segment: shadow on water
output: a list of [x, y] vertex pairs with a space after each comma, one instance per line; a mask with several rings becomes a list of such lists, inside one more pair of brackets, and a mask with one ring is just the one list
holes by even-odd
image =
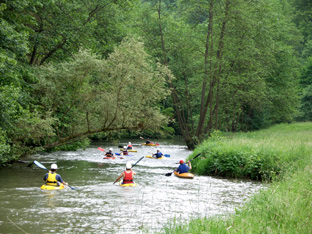
[[[106, 142], [98, 142], [93, 144], [86, 150], [81, 150], [73, 152], [56, 152], [49, 154], [38, 154], [28, 158], [29, 161], [37, 160], [48, 168], [53, 163], [57, 163], [59, 167], [58, 172], [68, 184], [80, 190], [72, 190], [68, 187], [59, 191], [44, 191], [39, 188], [44, 183], [43, 176], [47, 172], [35, 166], [27, 167], [23, 164], [15, 164], [13, 168], [0, 170], [0, 180], [3, 186], [0, 191], [0, 227], [1, 233], [125, 233], [152, 233], [160, 230], [170, 219], [179, 218], [181, 222], [191, 218], [227, 214], [243, 203], [253, 194], [263, 187], [261, 183], [241, 180], [219, 179], [206, 176], [197, 176], [192, 180], [179, 179], [173, 175], [169, 177], [164, 176], [167, 172], [172, 172], [177, 166], [178, 161], [185, 158], [192, 153], [180, 142], [176, 140], [159, 141], [159, 149], [163, 153], [171, 156], [162, 160], [158, 160], [145, 158], [132, 169], [137, 172], [135, 179], [138, 186], [134, 187], [122, 187], [112, 183], [124, 169], [126, 162], [134, 163], [141, 157], [156, 152], [156, 147], [141, 146], [141, 141], [131, 139], [132, 143], [138, 152], [129, 157], [125, 156], [111, 160], [103, 160], [103, 152], [98, 150], [98, 146], [107, 149], [112, 147], [114, 152], [119, 152], [118, 146], [113, 146]], [[126, 144], [129, 140], [120, 143]]]

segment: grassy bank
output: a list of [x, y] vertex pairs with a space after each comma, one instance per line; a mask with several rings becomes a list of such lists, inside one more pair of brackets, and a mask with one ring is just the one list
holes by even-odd
[[188, 225], [180, 225], [173, 222], [164, 228], [164, 233], [285, 233], [311, 233], [312, 220], [311, 216], [312, 206], [312, 159], [312, 123], [297, 123], [295, 124], [281, 124], [266, 130], [250, 133], [243, 133], [232, 135], [229, 138], [218, 135], [203, 144], [197, 148], [194, 154], [201, 152], [203, 153], [203, 157], [195, 162], [196, 168], [195, 170], [204, 174], [216, 173], [220, 175], [239, 177], [250, 177], [252, 169], [256, 179], [273, 179], [272, 183], [268, 189], [264, 190], [257, 194], [241, 208], [237, 208], [236, 212], [225, 217], [217, 217], [192, 220]]
[[233, 134], [225, 136], [221, 133], [216, 132], [212, 137], [197, 147], [194, 154], [202, 152], [200, 160], [194, 160], [192, 164], [194, 173], [201, 175], [212, 175], [239, 178], [250, 178], [256, 180], [267, 180], [278, 179], [288, 171], [295, 171], [300, 168], [302, 168], [306, 165], [306, 161], [310, 159], [312, 150], [312, 123], [298, 123], [294, 124], [281, 124], [265, 130], [254, 132]]

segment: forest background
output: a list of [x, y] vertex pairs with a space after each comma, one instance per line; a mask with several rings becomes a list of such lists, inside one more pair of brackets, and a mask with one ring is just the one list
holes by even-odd
[[124, 137], [166, 137], [181, 136], [191, 150], [216, 130], [227, 132], [250, 131], [262, 129], [278, 123], [289, 123], [295, 121], [312, 121], [312, 2], [306, 0], [132, 0], [0, 0], [0, 165], [5, 166], [21, 157], [41, 151], [70, 150], [87, 147], [93, 139], [116, 139]]

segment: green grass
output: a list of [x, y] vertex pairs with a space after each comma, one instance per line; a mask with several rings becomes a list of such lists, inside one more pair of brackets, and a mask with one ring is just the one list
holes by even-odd
[[307, 159], [310, 158], [312, 145], [312, 123], [297, 123], [295, 124], [281, 124], [265, 130], [255, 132], [245, 133], [231, 134], [224, 136], [219, 132], [216, 133], [202, 144], [197, 147], [194, 154], [201, 152], [201, 159], [192, 161], [193, 172], [202, 175], [213, 175], [238, 178], [248, 178], [256, 180], [266, 180], [270, 181], [284, 175], [286, 171], [294, 171], [304, 166]]
[[[228, 177], [231, 174], [235, 177], [239, 175], [244, 176], [243, 172], [248, 171], [247, 168], [251, 168], [251, 160], [262, 179], [266, 179], [270, 178], [272, 182], [269, 188], [263, 190], [256, 194], [241, 208], [237, 209], [235, 213], [227, 216], [191, 220], [188, 225], [181, 225], [174, 221], [170, 223], [164, 228], [163, 233], [199, 233], [285, 233], [311, 233], [312, 219], [312, 123], [297, 123], [293, 124], [283, 124], [275, 126], [269, 129], [250, 133], [241, 133], [222, 137], [219, 133], [211, 139], [204, 143], [195, 150], [194, 155], [202, 151], [203, 157], [195, 163], [197, 171], [209, 174], [206, 169], [211, 169], [211, 165], [215, 166], [219, 165], [218, 172], [225, 164], [230, 165], [228, 171], [233, 171], [232, 173], [223, 171]], [[236, 164], [240, 164], [240, 171]], [[208, 162], [210, 165], [204, 165]]]

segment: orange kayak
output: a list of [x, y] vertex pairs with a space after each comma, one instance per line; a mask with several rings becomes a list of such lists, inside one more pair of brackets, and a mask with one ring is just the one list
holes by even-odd
[[194, 177], [194, 175], [193, 174], [188, 172], [186, 173], [179, 174], [175, 171], [174, 170], [174, 175], [180, 178], [193, 179]]

